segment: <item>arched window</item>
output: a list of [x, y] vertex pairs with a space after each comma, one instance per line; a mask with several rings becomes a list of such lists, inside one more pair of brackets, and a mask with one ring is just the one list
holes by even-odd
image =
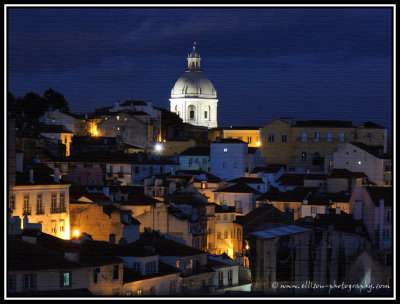
[[189, 119], [194, 120], [195, 118], [195, 106], [192, 105], [188, 107], [189, 115]]

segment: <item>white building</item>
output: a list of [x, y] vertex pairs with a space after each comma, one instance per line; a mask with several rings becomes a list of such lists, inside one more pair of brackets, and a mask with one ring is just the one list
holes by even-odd
[[237, 139], [218, 139], [210, 144], [210, 173], [224, 180], [229, 180], [245, 176], [247, 154], [248, 156], [248, 148], [247, 143]]
[[392, 184], [392, 163], [391, 159], [388, 155], [383, 153], [383, 146], [382, 148], [375, 146], [370, 146], [360, 143], [347, 143], [339, 146], [337, 151], [333, 153], [333, 167], [336, 169], [346, 169], [353, 172], [363, 172], [369, 177], [367, 178], [378, 186], [387, 186]]
[[218, 126], [217, 119], [217, 105], [218, 101], [216, 91], [213, 85], [208, 78], [204, 75], [200, 66], [201, 59], [199, 54], [196, 52], [194, 44], [192, 52], [188, 56], [188, 67], [185, 72], [177, 81], [171, 92], [170, 105], [170, 110], [183, 119], [183, 122], [198, 126], [202, 126], [210, 128], [214, 128]]

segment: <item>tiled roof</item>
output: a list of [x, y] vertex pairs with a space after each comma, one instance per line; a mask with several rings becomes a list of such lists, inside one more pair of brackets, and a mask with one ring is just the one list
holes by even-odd
[[195, 146], [187, 149], [180, 153], [180, 156], [209, 156], [210, 154], [210, 147], [208, 146]]
[[225, 144], [246, 144], [247, 146], [247, 143], [243, 141], [238, 139], [222, 138], [218, 138], [213, 142], [211, 143], [216, 144], [220, 144], [218, 143]]
[[[23, 172], [16, 172], [16, 186], [35, 185], [48, 185], [63, 184], [68, 185], [63, 181], [61, 179], [59, 183], [54, 181], [54, 177], [51, 175], [54, 175], [54, 171], [50, 168], [44, 164], [40, 163], [31, 162], [24, 165]], [[33, 185], [30, 181], [30, 170], [33, 170]]]
[[124, 267], [124, 274], [123, 278], [125, 284], [126, 283], [145, 280], [164, 276], [176, 273], [180, 273], [181, 271], [160, 261], [158, 263], [158, 272], [152, 274], [144, 275], [139, 272], [133, 271], [133, 270], [126, 267]]
[[183, 244], [181, 243], [159, 237], [150, 236], [150, 237], [143, 236], [140, 240], [132, 243], [131, 246], [139, 247], [144, 248], [145, 245], [146, 248], [153, 247], [155, 253], [161, 256], [178, 256], [182, 257], [202, 254], [206, 254], [206, 252]]
[[393, 188], [391, 187], [385, 187], [372, 186], [368, 187], [365, 187], [372, 200], [375, 205], [375, 206], [379, 207], [380, 203], [380, 199], [384, 199], [384, 205], [387, 207], [393, 207], [393, 199], [394, 197], [393, 192]]
[[237, 216], [235, 222], [243, 227], [245, 234], [256, 231], [284, 226], [293, 223], [293, 220], [288, 217], [287, 215], [271, 205], [266, 204], [259, 207], [255, 209], [249, 213], [243, 216]]
[[330, 120], [329, 120], [309, 120], [305, 121], [296, 121], [296, 123], [293, 127], [328, 127], [347, 128], [352, 128], [354, 127], [351, 121]]
[[151, 197], [144, 194], [138, 193], [131, 193], [127, 195], [129, 196], [128, 197], [127, 201], [122, 200], [117, 202], [120, 203], [122, 205], [130, 205], [135, 206], [135, 205], [139, 206], [152, 205], [158, 203], [159, 201]]
[[351, 142], [351, 144], [357, 147], [374, 156], [381, 159], [386, 159], [391, 158], [390, 155], [383, 153], [384, 149], [384, 147], [382, 146], [373, 146], [367, 145], [363, 143]]
[[251, 177], [240, 177], [228, 181], [228, 182], [233, 183], [238, 183], [255, 184], [262, 184], [264, 183], [262, 179], [261, 178]]
[[225, 188], [219, 189], [212, 192], [216, 192], [233, 193], [250, 193], [257, 194], [261, 193], [246, 184], [241, 182]]
[[385, 127], [370, 121], [366, 121], [368, 122], [365, 122], [359, 125], [361, 127], [367, 128], [382, 129], [386, 129]]
[[271, 201], [284, 202], [303, 202], [303, 201], [309, 194], [309, 192], [304, 190], [289, 190], [284, 192], [276, 191], [269, 191], [263, 194], [259, 197], [258, 196], [257, 201], [265, 201], [267, 200], [273, 202]]
[[255, 167], [252, 171], [252, 173], [264, 172], [267, 173], [278, 173], [281, 169], [286, 167], [286, 165], [268, 165], [270, 166], [262, 167]]
[[46, 124], [40, 124], [38, 128], [38, 131], [41, 133], [73, 133], [71, 130], [67, 129], [64, 125]]
[[363, 172], [353, 172], [346, 169], [333, 169], [329, 175], [328, 174], [328, 178], [364, 178], [369, 177]]

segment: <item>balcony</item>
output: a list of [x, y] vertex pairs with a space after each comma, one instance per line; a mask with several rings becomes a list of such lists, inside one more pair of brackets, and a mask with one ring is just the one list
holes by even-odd
[[40, 215], [44, 214], [44, 209], [37, 209], [36, 214], [36, 215]]

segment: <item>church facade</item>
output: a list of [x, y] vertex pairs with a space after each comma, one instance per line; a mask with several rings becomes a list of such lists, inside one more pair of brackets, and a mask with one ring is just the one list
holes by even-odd
[[170, 110], [175, 113], [185, 122], [193, 125], [214, 128], [218, 126], [217, 119], [217, 106], [218, 102], [216, 90], [208, 78], [204, 75], [200, 66], [201, 57], [196, 51], [194, 43], [192, 52], [187, 56], [188, 66], [184, 73], [177, 81], [171, 91], [170, 106]]

